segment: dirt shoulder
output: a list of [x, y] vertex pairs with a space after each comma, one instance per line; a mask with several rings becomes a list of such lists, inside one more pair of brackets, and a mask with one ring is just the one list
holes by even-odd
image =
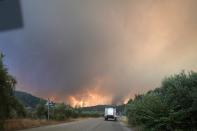
[[44, 120], [27, 119], [14, 119], [6, 120], [5, 125], [5, 131], [15, 131], [25, 129], [39, 127], [41, 126], [52, 125], [64, 123], [75, 121], [77, 121], [83, 119], [88, 119], [86, 118], [79, 118], [75, 119], [70, 119], [62, 121]]
[[120, 121], [124, 123], [124, 124], [128, 126], [128, 120], [126, 116], [121, 116], [120, 119]]
[[120, 119], [121, 122], [125, 124], [123, 125], [125, 125], [131, 129], [133, 130], [131, 131], [141, 131], [142, 129], [142, 127], [138, 126], [133, 126], [129, 125], [128, 120], [129, 119], [125, 116], [122, 116]]

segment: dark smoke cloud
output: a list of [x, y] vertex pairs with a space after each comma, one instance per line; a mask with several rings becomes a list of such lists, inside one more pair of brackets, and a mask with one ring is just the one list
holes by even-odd
[[95, 92], [109, 100], [108, 103], [123, 103], [126, 98], [134, 96], [137, 93], [142, 93], [159, 85], [160, 80], [167, 75], [177, 72], [183, 69], [190, 70], [197, 70], [195, 66], [196, 62], [194, 61], [197, 57], [195, 51], [197, 49], [196, 28], [197, 17], [195, 13], [197, 4], [195, 0], [160, 1], [154, 0], [148, 1], [144, 0], [140, 1], [118, 1], [66, 0], [23, 0], [22, 3], [25, 27], [24, 29], [0, 34], [0, 47], [6, 55], [6, 63], [19, 82], [17, 89], [28, 91], [43, 97], [48, 97], [55, 95], [59, 101], [67, 102], [70, 96], [74, 96], [78, 99], [88, 99], [88, 91], [96, 90]]

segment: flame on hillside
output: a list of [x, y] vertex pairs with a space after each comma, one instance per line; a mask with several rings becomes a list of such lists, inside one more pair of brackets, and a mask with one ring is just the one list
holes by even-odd
[[91, 91], [87, 91], [89, 92], [86, 92], [82, 94], [74, 96], [69, 96], [69, 104], [73, 107], [83, 107], [92, 106], [99, 105], [110, 104], [111, 102], [111, 97], [104, 96], [97, 92]]
[[74, 107], [79, 106], [77, 107], [82, 107], [93, 106], [98, 105], [111, 104], [112, 100], [112, 95], [108, 94], [105, 93], [103, 89], [105, 89], [105, 85], [106, 87], [110, 82], [110, 78], [106, 77], [102, 77], [104, 78], [98, 78], [94, 79], [94, 83], [86, 87], [85, 90], [81, 91], [76, 94], [72, 95], [69, 96], [68, 101], [69, 99], [69, 104]]

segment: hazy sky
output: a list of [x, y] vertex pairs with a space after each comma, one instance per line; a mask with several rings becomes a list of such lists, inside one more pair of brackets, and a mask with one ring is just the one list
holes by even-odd
[[79, 104], [84, 106], [102, 104], [110, 104], [112, 103], [119, 104], [139, 93], [143, 93], [160, 85], [161, 80], [165, 77], [175, 73], [179, 73], [183, 69], [188, 71], [192, 70], [197, 71], [197, 0], [99, 0], [21, 0], [24, 23], [24, 28], [14, 31], [0, 32], [0, 49], [6, 56], [5, 61], [10, 73], [14, 75], [18, 81], [16, 89], [26, 91], [45, 98], [50, 98], [59, 102], [61, 101], [75, 105]]

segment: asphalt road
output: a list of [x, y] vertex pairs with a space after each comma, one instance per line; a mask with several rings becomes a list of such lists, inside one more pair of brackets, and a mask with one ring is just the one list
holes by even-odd
[[132, 131], [124, 125], [124, 124], [119, 121], [104, 121], [104, 119], [102, 118], [89, 118], [91, 119], [87, 119], [74, 122], [67, 123], [63, 124], [47, 126], [30, 129], [24, 130], [22, 131]]

